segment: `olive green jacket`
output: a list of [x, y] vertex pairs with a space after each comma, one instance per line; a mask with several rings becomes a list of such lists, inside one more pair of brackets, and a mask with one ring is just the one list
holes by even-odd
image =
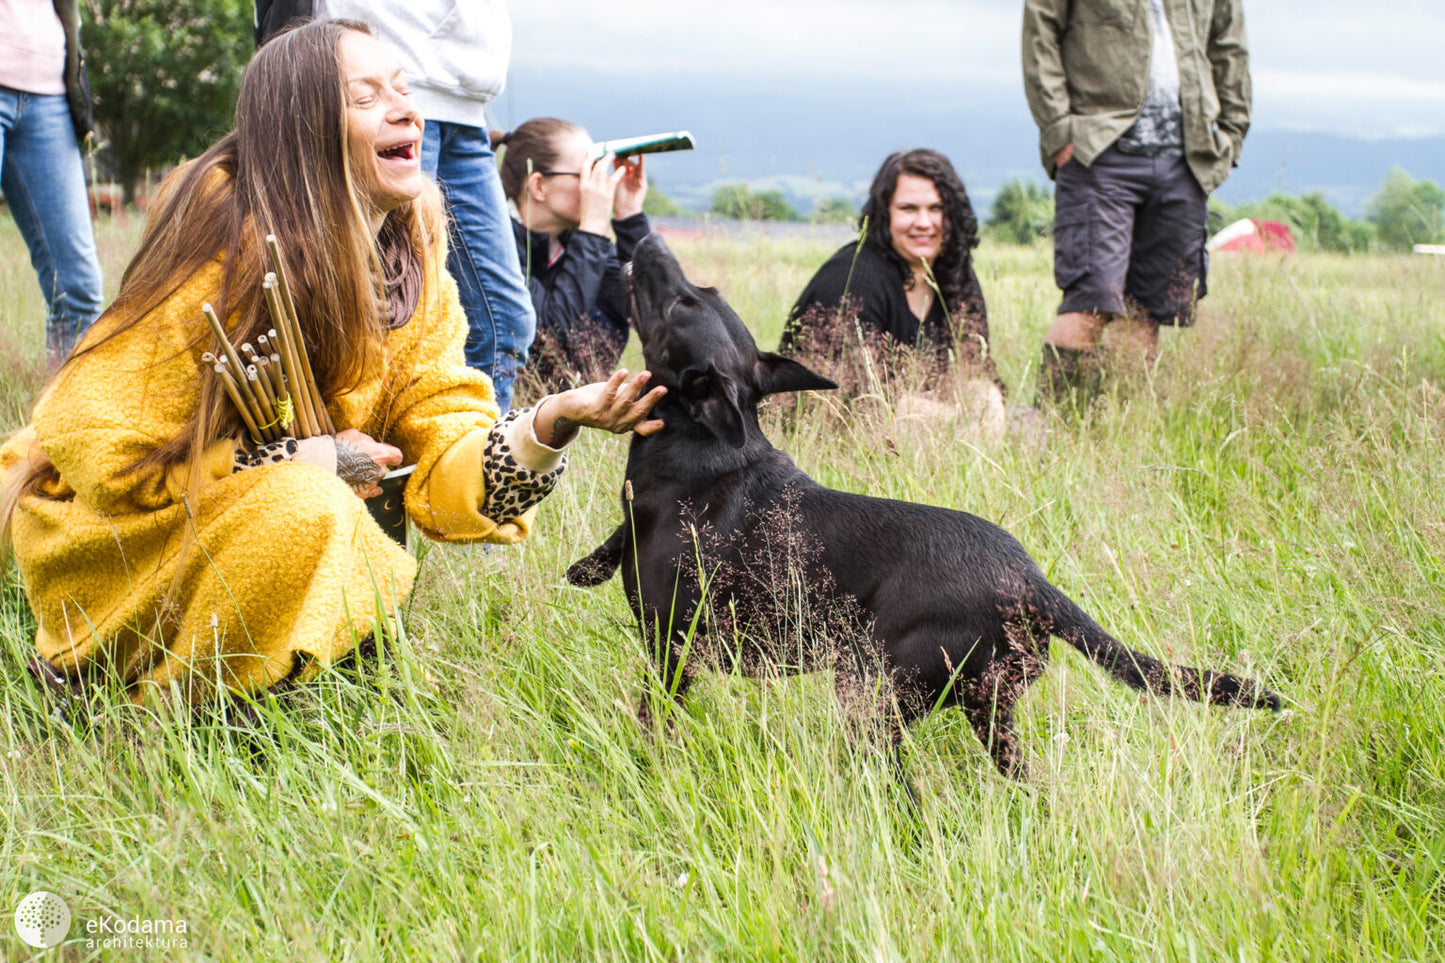
[[[1135, 122], [1147, 96], [1152, 38], [1147, 0], [1025, 0], [1022, 39], [1025, 93], [1040, 132], [1040, 149], [1045, 169], [1054, 176], [1056, 152], [1072, 142], [1076, 159], [1087, 166]], [[1175, 45], [1180, 73], [1185, 159], [1207, 193], [1222, 184], [1236, 163], [1250, 120], [1251, 88], [1242, 0], [1163, 0]]]

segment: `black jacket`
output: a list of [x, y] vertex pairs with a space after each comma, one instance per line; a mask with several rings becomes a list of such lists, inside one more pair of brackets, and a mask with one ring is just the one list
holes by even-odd
[[53, 0], [53, 7], [62, 24], [66, 40], [65, 86], [68, 106], [77, 142], [83, 150], [89, 135], [93, 128], [93, 111], [91, 93], [79, 37], [80, 17], [78, 0]]
[[254, 40], [258, 48], [290, 22], [299, 19], [311, 19], [314, 13], [314, 0], [254, 0]]
[[[848, 242], [821, 266], [795, 303], [785, 325], [780, 350], [791, 353], [839, 355], [842, 344], [857, 342], [856, 334], [850, 329], [840, 329], [840, 323], [852, 324], [855, 313], [865, 338], [886, 335], [895, 345], [923, 349], [945, 362], [950, 349], [956, 349], [960, 362], [982, 364], [989, 376], [993, 376], [992, 366], [984, 360], [983, 344], [988, 338], [987, 314], [982, 292], [969, 258], [962, 294], [945, 309], [940, 299], [934, 298], [927, 316], [920, 322], [910, 308], [899, 266], [870, 243]], [[839, 321], [838, 308], [846, 294], [848, 306]]]
[[531, 371], [551, 389], [605, 378], [617, 364], [629, 335], [628, 301], [620, 279], [620, 263], [631, 259], [636, 244], [651, 231], [645, 213], [613, 221], [617, 244], [604, 237], [575, 229], [562, 232], [557, 238], [561, 247], [556, 257], [549, 260], [550, 234], [531, 232], [516, 219], [512, 219], [519, 255], [537, 317], [537, 333], [532, 352]]

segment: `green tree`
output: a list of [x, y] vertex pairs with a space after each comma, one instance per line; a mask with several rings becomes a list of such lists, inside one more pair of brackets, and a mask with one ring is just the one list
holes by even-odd
[[815, 206], [810, 218], [813, 223], [855, 223], [858, 219], [858, 211], [850, 200], [842, 197], [833, 197], [821, 200]]
[[645, 198], [643, 207], [644, 213], [651, 217], [670, 217], [683, 215], [685, 211], [670, 197], [658, 189], [655, 184], [650, 184]]
[[720, 186], [714, 191], [710, 211], [721, 216], [743, 220], [798, 221], [799, 215], [779, 190], [770, 190], [753, 194], [745, 183]]
[[205, 3], [178, 3], [171, 0], [88, 0], [83, 35], [97, 123], [109, 163], [124, 190], [126, 203], [134, 202], [137, 185], [147, 168], [159, 167], [199, 153], [232, 126], [241, 73], [252, 52], [251, 4], [242, 0], [209, 0]]
[[1377, 225], [1381, 244], [1389, 249], [1408, 250], [1416, 243], [1445, 243], [1445, 191], [1432, 181], [1417, 181], [1398, 167], [1388, 174], [1378, 193], [1368, 203], [1369, 218]]
[[1297, 197], [1277, 192], [1262, 200], [1253, 201], [1231, 207], [1211, 198], [1211, 210], [1223, 214], [1219, 224], [1211, 223], [1212, 231], [1241, 218], [1281, 221], [1290, 227], [1300, 248], [1304, 250], [1318, 250], [1342, 253], [1360, 253], [1370, 251], [1375, 245], [1376, 230], [1371, 223], [1348, 219], [1320, 193], [1314, 192]]
[[1049, 234], [1052, 226], [1054, 204], [1052, 194], [1048, 188], [1033, 181], [1026, 182], [1012, 180], [1003, 185], [995, 198], [986, 226], [988, 233], [999, 240], [1017, 244], [1028, 244]]

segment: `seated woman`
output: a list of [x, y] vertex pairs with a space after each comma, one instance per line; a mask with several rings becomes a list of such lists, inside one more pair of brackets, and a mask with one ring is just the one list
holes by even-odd
[[985, 379], [987, 403], [1002, 413], [1002, 391], [989, 354], [988, 327], [984, 298], [972, 265], [971, 249], [978, 245], [977, 222], [964, 187], [949, 160], [937, 151], [919, 149], [888, 156], [875, 176], [859, 220], [867, 232], [857, 241], [848, 242], [825, 262], [801, 293], [785, 325], [780, 350], [806, 357], [828, 369], [846, 388], [868, 389], [867, 380], [878, 375], [870, 361], [859, 366], [861, 345], [874, 361], [921, 368], [921, 383], [909, 386], [926, 390], [938, 387], [955, 360], [967, 376]]
[[[609, 156], [593, 160], [591, 136], [581, 126], [555, 118], [534, 118], [493, 142], [495, 148], [503, 148], [500, 176], [512, 209], [519, 254], [537, 315], [537, 333], [531, 352], [530, 373], [544, 386], [552, 389], [594, 380], [617, 363], [629, 338], [628, 303], [620, 281], [620, 263], [630, 260], [635, 245], [651, 230], [643, 208], [647, 185], [641, 156], [614, 164]], [[609, 218], [616, 245], [608, 238]]]
[[[463, 363], [467, 323], [445, 264], [446, 227], [439, 193], [419, 170], [421, 126], [396, 63], [359, 22], [316, 21], [279, 36], [259, 51], [244, 73], [234, 132], [168, 178], [116, 300], [43, 392], [28, 424], [0, 448], [0, 546], [8, 541], [38, 624], [33, 672], [61, 696], [102, 677], [116, 678], [136, 701], [158, 691], [194, 701], [304, 682], [353, 651], [406, 598], [416, 573], [415, 560], [381, 531], [363, 502], [387, 466], [413, 463], [403, 500], [412, 523], [436, 540], [515, 542], [527, 536], [534, 506], [556, 483], [577, 426], [649, 433], [661, 422], [645, 420], [660, 391], [644, 394], [645, 374], [560, 393], [500, 420], [489, 380]], [[212, 303], [235, 345], [254, 341], [274, 325], [261, 292], [268, 259], [263, 237], [278, 236], [303, 339], [334, 434], [256, 444], [203, 356], [219, 347], [201, 311]]]

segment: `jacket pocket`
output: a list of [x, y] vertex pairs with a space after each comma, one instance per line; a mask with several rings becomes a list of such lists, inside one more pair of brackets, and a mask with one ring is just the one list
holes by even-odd
[[1074, 0], [1070, 20], [1079, 23], [1122, 24], [1132, 23], [1139, 4], [1134, 0]]

